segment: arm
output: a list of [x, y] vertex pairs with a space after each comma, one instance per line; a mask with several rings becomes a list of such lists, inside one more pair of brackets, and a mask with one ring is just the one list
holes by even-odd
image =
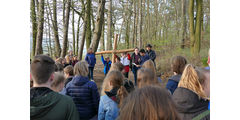
[[96, 64], [96, 58], [94, 53], [94, 64]]
[[91, 91], [92, 93], [92, 99], [96, 114], [98, 113], [99, 103], [99, 99], [100, 99], [97, 87], [96, 83], [92, 82], [93, 83]]
[[89, 62], [88, 59], [88, 53], [85, 57], [85, 61]]
[[99, 104], [98, 115], [98, 120], [105, 120], [105, 116], [104, 107], [103, 100], [101, 99]]
[[131, 60], [131, 58], [130, 54], [127, 54], [128, 60]]
[[105, 61], [103, 56], [101, 54], [101, 60], [104, 65], [105, 65], [106, 61]]
[[157, 59], [156, 58], [156, 55], [155, 51], [152, 51], [152, 55], [149, 57], [153, 60]]

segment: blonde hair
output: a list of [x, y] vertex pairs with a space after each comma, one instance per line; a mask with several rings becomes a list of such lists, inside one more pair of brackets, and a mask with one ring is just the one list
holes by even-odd
[[57, 87], [58, 88], [60, 84], [65, 82], [65, 78], [62, 72], [55, 72], [54, 74], [54, 78], [52, 83], [51, 86], [55, 91]]
[[181, 77], [181, 80], [179, 82], [178, 87], [181, 87], [186, 88], [196, 93], [199, 97], [200, 98], [208, 99], [204, 91], [201, 83], [203, 83], [203, 81], [200, 81], [199, 77], [196, 70], [195, 70], [191, 64], [190, 64], [186, 65], [186, 66]]
[[148, 85], [154, 85], [158, 84], [158, 82], [156, 78], [155, 80], [156, 76], [155, 78], [153, 71], [150, 69], [146, 68], [142, 68], [138, 70], [137, 75], [138, 76], [137, 79], [137, 83], [139, 88], [141, 88]]
[[80, 61], [76, 63], [74, 67], [74, 75], [77, 76], [81, 76], [85, 77], [88, 76], [88, 63], [85, 61]]
[[[115, 71], [113, 70], [117, 71], [115, 70], [122, 72], [122, 71], [124, 68], [123, 64], [121, 63], [115, 63], [113, 64], [112, 64], [110, 69], [108, 73], [110, 73], [110, 71]], [[103, 84], [102, 82], [102, 86], [101, 95], [105, 95], [105, 91], [109, 91], [109, 87], [108, 82], [107, 80], [109, 79], [104, 79]]]
[[152, 70], [152, 71], [154, 75], [154, 79], [156, 79], [157, 81], [156, 70], [155, 66], [152, 60], [148, 60], [145, 62], [144, 63], [142, 66], [142, 68], [147, 68], [151, 70]]
[[66, 63], [70, 63], [70, 56], [68, 55], [65, 56]]

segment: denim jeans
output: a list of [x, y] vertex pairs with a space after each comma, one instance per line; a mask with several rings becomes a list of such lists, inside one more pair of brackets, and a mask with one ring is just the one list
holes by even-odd
[[94, 67], [88, 67], [89, 69], [89, 75], [88, 73], [89, 80], [93, 80], [93, 73]]
[[135, 86], [137, 86], [137, 72], [139, 68], [135, 66], [133, 66], [132, 71], [134, 75]]

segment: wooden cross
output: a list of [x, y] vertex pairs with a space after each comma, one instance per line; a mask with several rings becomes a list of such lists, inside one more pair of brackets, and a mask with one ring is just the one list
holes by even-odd
[[117, 42], [118, 34], [116, 34], [114, 38], [114, 43], [113, 50], [106, 51], [96, 52], [95, 55], [104, 54], [112, 54], [112, 63], [116, 62], [115, 61], [115, 55], [118, 53], [132, 52], [135, 50], [133, 49], [127, 49], [121, 50], [117, 50]]

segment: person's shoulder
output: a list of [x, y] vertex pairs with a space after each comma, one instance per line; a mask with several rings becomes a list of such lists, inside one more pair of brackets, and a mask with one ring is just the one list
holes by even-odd
[[106, 95], [104, 95], [100, 97], [100, 99], [103, 103], [108, 105], [113, 102], [115, 102], [113, 100]]

